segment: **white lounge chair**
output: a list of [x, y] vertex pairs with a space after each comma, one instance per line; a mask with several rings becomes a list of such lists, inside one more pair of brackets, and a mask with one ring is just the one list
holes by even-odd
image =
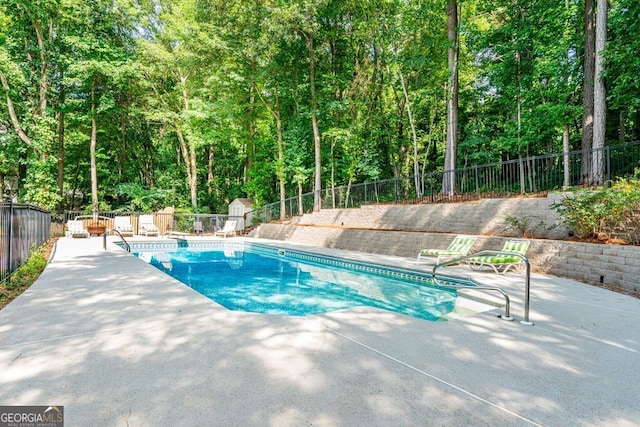
[[228, 234], [229, 235], [235, 236], [236, 234], [236, 227], [237, 221], [233, 220], [227, 220], [224, 225], [223, 229], [215, 231], [215, 236], [222, 236], [226, 238]]
[[132, 224], [131, 226], [130, 217], [120, 216], [116, 216], [114, 219], [114, 229], [118, 231], [122, 236], [134, 236], [134, 230]]
[[67, 223], [66, 237], [72, 238], [79, 237], [90, 237], [88, 230], [84, 226], [82, 220], [69, 220]]
[[154, 235], [159, 236], [159, 231], [158, 227], [154, 224], [152, 215], [140, 215], [139, 219], [138, 228], [138, 234], [143, 235], [148, 237], [150, 235]]

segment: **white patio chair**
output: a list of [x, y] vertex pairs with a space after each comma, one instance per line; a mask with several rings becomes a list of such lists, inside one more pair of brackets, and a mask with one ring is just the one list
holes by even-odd
[[67, 223], [66, 237], [72, 238], [81, 237], [90, 237], [88, 230], [84, 226], [82, 220], [69, 220]]
[[215, 231], [215, 236], [221, 236], [225, 238], [229, 235], [235, 236], [236, 234], [236, 227], [237, 221], [233, 220], [227, 220], [224, 225], [223, 229]]
[[140, 215], [139, 219], [138, 230], [138, 234], [143, 235], [148, 237], [150, 235], [154, 235], [159, 236], [159, 231], [158, 227], [154, 224], [153, 219], [153, 215]]

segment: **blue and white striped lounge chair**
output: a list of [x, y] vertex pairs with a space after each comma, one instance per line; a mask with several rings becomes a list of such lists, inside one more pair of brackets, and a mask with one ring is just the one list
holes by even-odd
[[496, 273], [506, 273], [510, 268], [519, 269], [525, 264], [521, 257], [516, 255], [517, 254], [525, 256], [528, 250], [530, 244], [530, 240], [516, 239], [511, 239], [505, 243], [501, 254], [489, 255], [483, 255], [469, 258], [467, 262], [472, 270], [479, 270], [486, 266], [493, 268]]
[[417, 265], [425, 258], [436, 258], [436, 265], [443, 259], [451, 259], [467, 255], [478, 238], [475, 236], [467, 236], [457, 235], [446, 249], [422, 249], [419, 253], [417, 259]]

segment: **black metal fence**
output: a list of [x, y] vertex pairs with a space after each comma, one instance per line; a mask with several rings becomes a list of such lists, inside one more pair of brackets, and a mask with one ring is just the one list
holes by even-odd
[[0, 281], [4, 280], [22, 264], [29, 257], [31, 250], [44, 244], [50, 238], [51, 220], [51, 213], [37, 206], [26, 204], [19, 204], [9, 201], [0, 203]]
[[[640, 141], [590, 150], [580, 150], [563, 153], [537, 156], [457, 169], [444, 172], [440, 171], [417, 176], [361, 183], [348, 186], [343, 186], [322, 190], [321, 209], [358, 207], [366, 204], [456, 202], [483, 198], [510, 197], [523, 194], [544, 192], [579, 186], [603, 185], [618, 177], [633, 175], [635, 169], [640, 168]], [[314, 206], [313, 193], [306, 193], [301, 196], [286, 199], [284, 204], [285, 218], [311, 212]], [[263, 206], [253, 213], [259, 222], [268, 222], [280, 219], [281, 208], [280, 201]], [[445, 182], [451, 182], [451, 188], [442, 187]]]

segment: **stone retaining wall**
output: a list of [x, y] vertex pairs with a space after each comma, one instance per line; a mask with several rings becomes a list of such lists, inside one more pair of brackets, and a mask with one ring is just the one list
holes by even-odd
[[552, 206], [564, 197], [559, 193], [551, 193], [547, 197], [525, 198], [485, 199], [475, 202], [439, 204], [399, 205], [369, 205], [351, 209], [328, 209], [315, 213], [293, 218], [290, 224], [320, 226], [325, 225], [358, 228], [415, 231], [431, 231], [453, 233], [483, 235], [520, 236], [518, 230], [511, 228], [505, 220], [506, 215], [522, 220], [528, 218], [531, 226], [535, 226], [534, 236], [545, 238], [564, 238], [568, 236], [568, 230], [560, 224], [560, 216]]
[[[289, 224], [262, 224], [250, 234], [254, 237], [281, 240], [318, 246], [406, 257], [415, 257], [421, 248], [446, 248], [456, 234], [471, 234], [480, 236], [472, 250], [476, 252], [485, 249], [500, 250], [508, 237], [516, 236], [515, 232], [500, 224], [501, 215], [537, 215], [550, 221], [559, 220], [549, 212], [552, 198], [533, 199], [507, 199], [485, 200], [479, 203], [406, 206], [370, 206], [357, 209], [328, 210], [296, 218]], [[564, 240], [530, 239], [532, 243], [528, 252], [533, 271], [593, 283], [599, 283], [632, 291], [640, 291], [640, 247], [586, 243]], [[558, 227], [547, 232], [547, 237], [563, 237], [567, 235], [567, 229]], [[495, 208], [499, 215], [490, 212]]]

